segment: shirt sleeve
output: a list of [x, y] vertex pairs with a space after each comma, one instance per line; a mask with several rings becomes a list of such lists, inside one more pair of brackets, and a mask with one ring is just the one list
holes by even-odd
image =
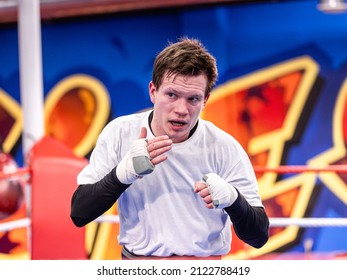
[[92, 184], [80, 184], [73, 194], [71, 202], [71, 209], [70, 216], [73, 222], [77, 227], [81, 227], [87, 224], [95, 219], [111, 208], [120, 196], [129, 186], [121, 183], [118, 179], [116, 175], [116, 168], [113, 168], [104, 178], [97, 182]]
[[238, 192], [239, 194], [237, 200], [230, 206], [223, 209], [228, 213], [228, 214], [233, 224], [234, 229], [236, 234], [241, 240], [255, 248], [261, 248], [268, 240], [269, 220], [264, 208], [265, 207], [251, 206], [239, 191]]

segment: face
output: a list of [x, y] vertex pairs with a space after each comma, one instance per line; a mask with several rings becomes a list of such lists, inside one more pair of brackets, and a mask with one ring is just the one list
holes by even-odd
[[209, 97], [205, 97], [205, 91], [207, 84], [207, 77], [203, 74], [196, 76], [191, 76], [173, 75], [169, 77], [165, 74], [162, 84], [157, 89], [151, 81], [149, 87], [151, 101], [154, 105], [154, 110], [153, 119], [151, 125], [152, 130], [155, 136], [164, 135], [168, 135], [174, 143], [178, 143], [188, 139], [190, 130], [194, 127], [203, 108], [208, 98]]

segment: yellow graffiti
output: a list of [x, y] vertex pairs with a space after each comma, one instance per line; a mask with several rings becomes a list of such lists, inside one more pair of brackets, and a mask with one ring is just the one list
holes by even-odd
[[[53, 137], [70, 147], [76, 156], [85, 156], [94, 146], [98, 136], [108, 119], [110, 111], [110, 102], [108, 92], [105, 86], [99, 81], [93, 77], [79, 74], [70, 76], [61, 81], [47, 94], [44, 106], [45, 118], [45, 134]], [[13, 123], [2, 144], [4, 152], [10, 152], [13, 147], [20, 137], [22, 130], [22, 112], [19, 104], [6, 93], [0, 89], [0, 120], [5, 122], [10, 119]], [[11, 241], [15, 247], [9, 254], [0, 254], [0, 259], [26, 259], [30, 258], [30, 251], [28, 251], [27, 238], [27, 234], [23, 234], [23, 230], [27, 231], [27, 229], [13, 229], [9, 234]], [[27, 212], [22, 207], [21, 209], [8, 218], [6, 221], [26, 218]], [[89, 242], [92, 242], [88, 234], [86, 237], [86, 246], [87, 250], [92, 248]], [[86, 233], [90, 233], [89, 227], [93, 226], [88, 224]]]
[[[318, 167], [326, 167], [331, 164], [335, 164], [339, 162], [345, 163], [346, 159], [346, 122], [344, 122], [347, 114], [346, 110], [347, 108], [347, 79], [346, 79], [340, 89], [337, 100], [335, 106], [332, 126], [333, 132], [333, 147], [311, 159], [308, 163], [309, 166]], [[322, 172], [318, 174], [319, 177], [332, 192], [342, 201], [347, 205], [347, 186], [345, 182], [338, 173], [330, 173]]]
[[71, 148], [77, 156], [84, 156], [92, 149], [95, 144], [98, 135], [108, 119], [110, 110], [110, 102], [108, 92], [102, 83], [93, 77], [85, 75], [73, 75], [59, 82], [48, 94], [45, 101], [45, 121], [46, 135], [51, 135], [65, 143]]
[[23, 123], [22, 116], [22, 112], [19, 104], [0, 88], [0, 122], [2, 123], [3, 119], [6, 122], [5, 115], [9, 115], [13, 120], [13, 124], [7, 136], [3, 141], [2, 146], [2, 150], [7, 153], [9, 153], [18, 140], [21, 134], [22, 130]]
[[[252, 164], [272, 168], [280, 166], [287, 145], [294, 139], [302, 125], [302, 118], [309, 99], [315, 93], [313, 89], [319, 72], [319, 66], [310, 56], [302, 56], [255, 71], [244, 76], [227, 82], [216, 88], [212, 93], [201, 116], [211, 121], [238, 139], [250, 157]], [[77, 156], [85, 156], [92, 149], [101, 130], [107, 121], [110, 110], [110, 102], [107, 90], [101, 82], [91, 76], [83, 75], [72, 75], [61, 81], [48, 93], [45, 102], [45, 124], [46, 134], [57, 138], [69, 146]], [[279, 217], [298, 218], [305, 217], [318, 178], [342, 201], [347, 205], [347, 187], [344, 179], [336, 173], [316, 173], [310, 172], [280, 177], [274, 172], [266, 172], [257, 176], [260, 194], [270, 217]], [[346, 152], [347, 130], [344, 126], [344, 118], [347, 118], [347, 78], [339, 91], [333, 118], [333, 147], [311, 159], [306, 164], [312, 167], [326, 167], [332, 164], [347, 162]], [[116, 239], [119, 229], [119, 224], [91, 222], [86, 228], [86, 248], [90, 259], [120, 259], [120, 247]], [[296, 226], [288, 226], [271, 232], [268, 243], [259, 250], [233, 241], [233, 248], [224, 259], [244, 259], [255, 258], [276, 251], [297, 240], [300, 227]], [[9, 152], [18, 140], [22, 130], [22, 116], [20, 106], [0, 89], [1, 107], [6, 108], [15, 122], [3, 144], [5, 152]], [[4, 258], [11, 259], [28, 258], [29, 252], [17, 252], [14, 254], [0, 255], [0, 259]], [[117, 214], [117, 208], [115, 204], [106, 214]]]
[[[226, 83], [216, 89], [211, 95], [209, 102], [203, 112], [202, 117], [212, 121], [226, 130], [231, 134], [240, 136], [241, 142], [255, 164], [263, 163], [265, 167], [274, 168], [281, 164], [285, 146], [288, 141], [292, 140], [298, 127], [302, 113], [317, 77], [319, 69], [318, 65], [308, 56], [303, 56], [257, 71], [246, 76]], [[288, 217], [304, 217], [316, 180], [316, 174], [305, 173], [278, 181], [278, 174], [269, 171], [258, 178], [260, 194], [265, 202], [275, 202], [282, 207], [282, 212]], [[275, 234], [271, 235], [267, 244], [262, 249], [256, 249], [246, 246], [229, 254], [225, 259], [254, 258], [273, 251], [280, 248], [296, 239], [299, 228], [295, 226], [289, 226]], [[282, 111], [284, 115], [282, 122], [275, 126], [271, 123], [275, 121], [274, 117], [258, 121], [256, 117], [251, 116], [259, 116], [266, 105], [266, 115], [272, 115], [271, 109], [276, 110], [275, 106], [271, 107], [270, 95], [276, 102], [276, 106], [282, 105]], [[240, 115], [245, 112], [252, 123], [243, 127], [239, 125], [232, 126], [236, 131], [231, 129], [233, 122], [240, 123]], [[267, 97], [259, 94], [258, 90], [274, 92], [273, 96], [270, 92]], [[245, 103], [246, 97], [251, 95], [256, 97]], [[268, 130], [266, 130], [266, 121], [269, 121]], [[259, 99], [263, 99], [263, 104], [259, 104]], [[243, 109], [237, 108], [241, 102]], [[274, 97], [274, 94], [282, 96], [280, 98]], [[253, 112], [248, 108], [252, 106]]]

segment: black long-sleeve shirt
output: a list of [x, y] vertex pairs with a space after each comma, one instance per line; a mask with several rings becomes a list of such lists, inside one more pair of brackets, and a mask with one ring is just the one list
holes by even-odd
[[[71, 218], [74, 224], [78, 227], [84, 226], [98, 217], [111, 208], [120, 196], [130, 185], [123, 184], [117, 179], [115, 168], [101, 180], [93, 184], [87, 184], [78, 186], [72, 197], [71, 206]], [[263, 207], [255, 207], [250, 205], [240, 192], [238, 192], [238, 197], [232, 205], [223, 209], [228, 213], [228, 214], [232, 222], [235, 232], [240, 239], [246, 243], [256, 248], [260, 248], [267, 242], [268, 238], [269, 219]]]

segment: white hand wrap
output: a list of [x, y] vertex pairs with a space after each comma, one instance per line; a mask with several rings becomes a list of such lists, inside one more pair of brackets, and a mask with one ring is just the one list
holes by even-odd
[[150, 162], [149, 154], [147, 148], [147, 140], [143, 138], [134, 141], [130, 149], [122, 160], [121, 160], [116, 169], [116, 173], [118, 180], [124, 184], [132, 184], [136, 179], [141, 178], [145, 175], [151, 173], [154, 169], [154, 165]]
[[207, 184], [212, 200], [214, 208], [222, 209], [223, 208], [230, 206], [234, 203], [238, 196], [238, 193], [235, 188], [223, 179], [218, 175], [214, 173], [210, 173], [203, 176], [203, 181]]

